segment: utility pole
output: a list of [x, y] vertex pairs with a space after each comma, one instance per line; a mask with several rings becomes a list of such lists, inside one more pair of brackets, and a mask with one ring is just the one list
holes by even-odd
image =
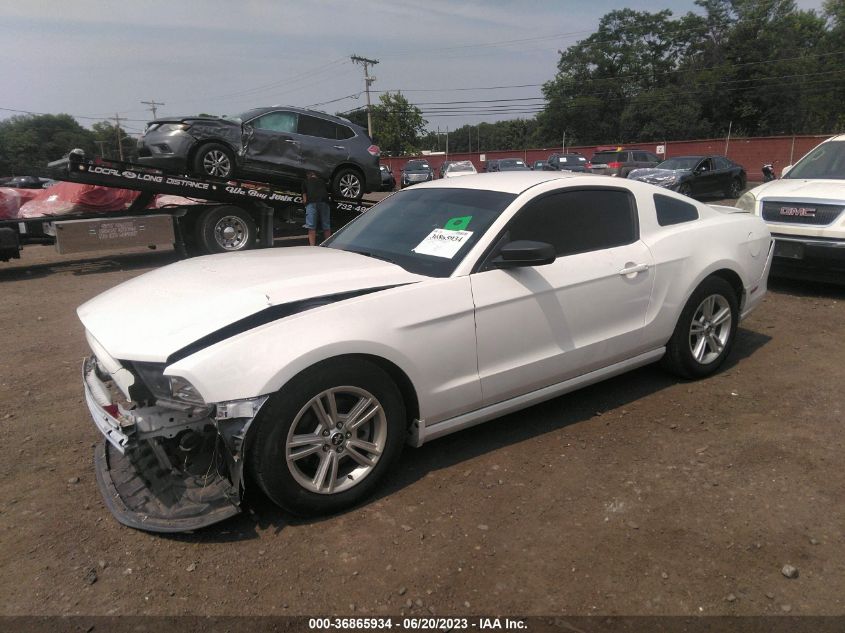
[[124, 160], [122, 144], [122, 131], [120, 127], [120, 118], [118, 113], [116, 113], [115, 118], [115, 123], [116, 135], [118, 146], [120, 162]]
[[103, 140], [96, 140], [95, 143], [99, 146], [100, 156], [105, 157], [105, 151], [104, 146], [107, 142]]
[[378, 60], [365, 58], [352, 54], [351, 59], [353, 63], [358, 63], [362, 65], [364, 69], [365, 88], [367, 101], [368, 134], [372, 138], [373, 133], [372, 126], [370, 86], [377, 78], [369, 75], [369, 66], [379, 64]]
[[154, 100], [149, 101], [141, 101], [142, 104], [149, 105], [154, 119], [156, 119], [157, 106], [162, 106], [167, 104], [161, 102], [157, 102]]

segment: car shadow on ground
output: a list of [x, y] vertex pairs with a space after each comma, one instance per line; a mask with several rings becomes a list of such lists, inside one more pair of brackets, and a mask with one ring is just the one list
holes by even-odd
[[[451, 467], [484, 454], [586, 421], [605, 412], [623, 408], [638, 400], [685, 381], [663, 371], [658, 364], [653, 364], [531, 407], [444, 437], [416, 449], [406, 448], [399, 464], [389, 479], [381, 484], [374, 495], [361, 504], [342, 513], [353, 512], [375, 501], [389, 496], [423, 478], [432, 471]], [[277, 533], [288, 526], [319, 523], [327, 517], [305, 519], [294, 516], [278, 508], [252, 485], [248, 485], [242, 514], [223, 523], [192, 534], [163, 535], [184, 542], [215, 543], [257, 539], [261, 531], [271, 530]], [[772, 339], [766, 335], [740, 327], [732, 355], [714, 379], [734, 369], [739, 362], [753, 354]]]
[[86, 275], [125, 270], [134, 270], [161, 267], [178, 261], [179, 257], [175, 251], [171, 250], [158, 251], [150, 250], [137, 253], [93, 257], [81, 259], [74, 259], [33, 264], [23, 266], [11, 264], [5, 268], [0, 263], [0, 282], [35, 279], [58, 273], [70, 273], [74, 275]]
[[769, 276], [768, 285], [769, 290], [800, 297], [813, 297], [837, 300], [845, 300], [845, 285], [836, 284], [807, 278], [796, 278], [781, 276]]

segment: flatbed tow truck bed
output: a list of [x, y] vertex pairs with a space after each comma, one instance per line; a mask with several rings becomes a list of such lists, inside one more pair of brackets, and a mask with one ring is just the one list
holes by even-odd
[[[48, 164], [58, 180], [141, 191], [128, 210], [122, 211], [0, 220], [0, 262], [19, 257], [22, 246], [34, 244], [54, 244], [60, 254], [142, 246], [173, 245], [181, 255], [239, 251], [251, 248], [273, 246], [274, 234], [298, 231], [304, 219], [304, 209], [300, 192], [282, 189], [270, 183], [233, 179], [213, 179], [170, 173], [131, 163], [98, 158], [86, 159], [82, 152], [74, 151], [64, 158]], [[374, 200], [332, 199], [332, 226], [343, 226], [375, 204]], [[147, 208], [159, 193], [199, 200], [197, 204], [173, 205], [151, 209]]]

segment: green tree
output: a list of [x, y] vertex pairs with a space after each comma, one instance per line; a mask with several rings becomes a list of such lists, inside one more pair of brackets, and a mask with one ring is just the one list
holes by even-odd
[[60, 158], [73, 148], [80, 148], [90, 155], [94, 152], [94, 133], [80, 126], [73, 117], [67, 114], [15, 116], [0, 122], [0, 175], [29, 175], [48, 176], [47, 163]]
[[116, 160], [120, 158], [121, 152], [117, 142], [121, 143], [124, 160], [130, 161], [137, 156], [136, 141], [128, 135], [124, 129], [118, 127], [110, 121], [102, 121], [93, 124], [92, 129], [94, 137], [94, 141], [97, 147], [96, 154], [108, 158]]
[[418, 153], [420, 148], [421, 136], [424, 132], [427, 122], [422, 116], [421, 110], [410, 103], [400, 92], [395, 93], [382, 93], [379, 98], [379, 104], [372, 106], [373, 132], [374, 140], [383, 150], [395, 156]]

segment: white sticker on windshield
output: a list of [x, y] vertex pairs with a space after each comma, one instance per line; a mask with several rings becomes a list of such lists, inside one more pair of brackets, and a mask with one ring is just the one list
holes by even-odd
[[412, 251], [419, 254], [452, 259], [460, 249], [469, 239], [474, 232], [462, 230], [449, 230], [436, 228], [421, 242]]

